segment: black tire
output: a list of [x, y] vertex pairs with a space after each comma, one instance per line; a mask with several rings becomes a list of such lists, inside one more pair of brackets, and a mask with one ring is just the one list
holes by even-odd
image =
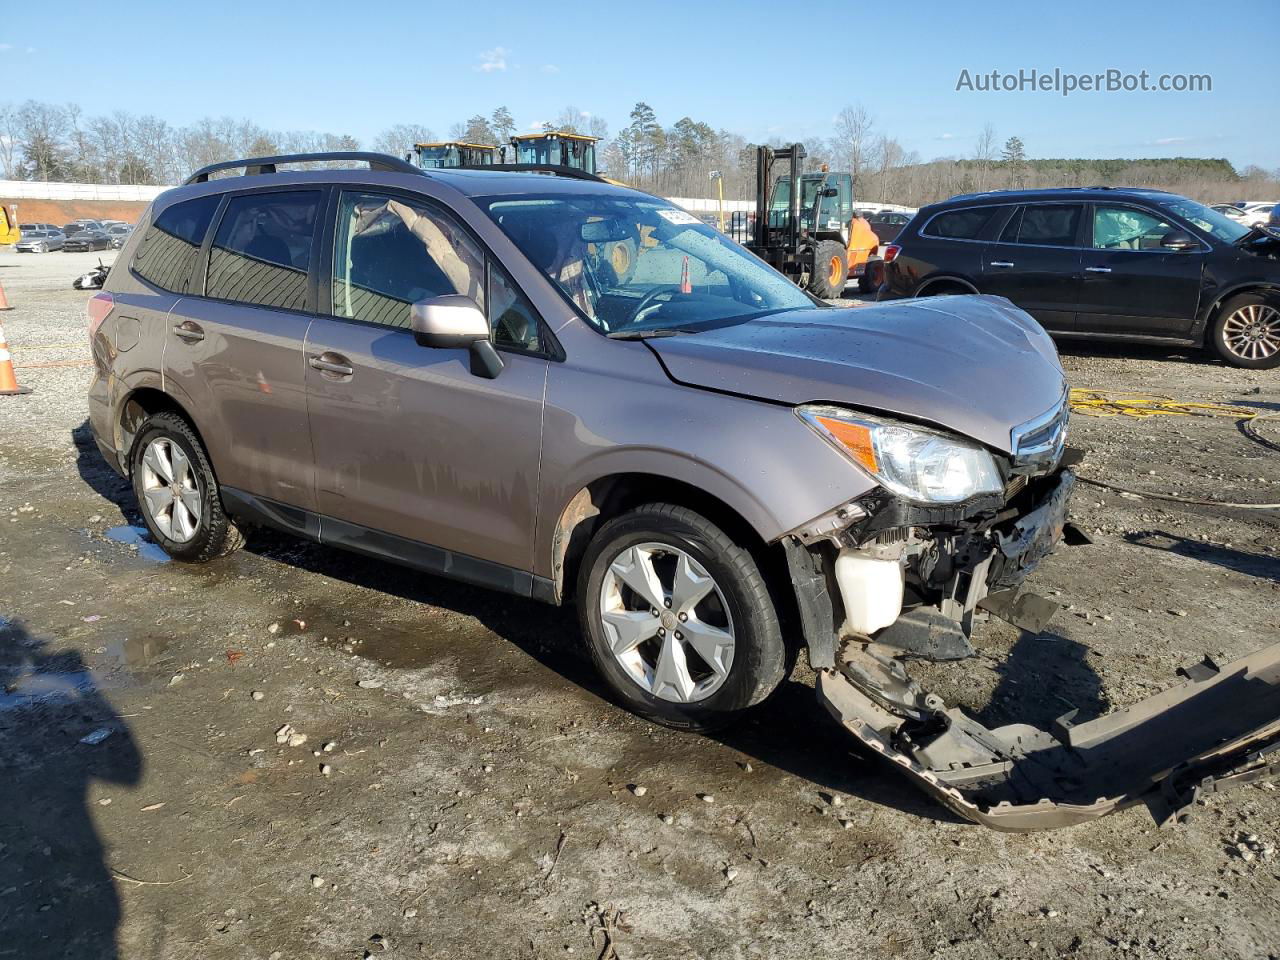
[[[215, 475], [203, 445], [187, 421], [175, 413], [163, 412], [149, 417], [138, 431], [130, 456], [130, 473], [135, 496], [148, 531], [156, 543], [170, 556], [179, 561], [190, 563], [204, 563], [230, 553], [244, 544], [243, 534], [223, 509]], [[143, 490], [143, 457], [149, 445], [160, 436], [181, 448], [189, 461], [200, 499], [200, 514], [195, 533], [189, 541], [179, 541], [171, 538], [159, 529], [147, 506]]]
[[[719, 728], [732, 722], [744, 711], [764, 701], [784, 679], [788, 661], [780, 623], [768, 587], [752, 554], [703, 516], [687, 508], [668, 504], [645, 504], [604, 524], [590, 542], [580, 565], [576, 597], [582, 629], [594, 662], [618, 703], [643, 717], [672, 728], [700, 730]], [[711, 575], [724, 598], [734, 629], [734, 656], [723, 683], [706, 698], [690, 703], [678, 703], [656, 697], [633, 680], [615, 658], [607, 642], [598, 599], [611, 563], [628, 547], [647, 542], [668, 544], [689, 553]]]
[[846, 248], [838, 242], [827, 240], [818, 242], [815, 249], [814, 268], [809, 281], [809, 291], [823, 299], [835, 299], [842, 296], [848, 278], [848, 257]]
[[[1228, 365], [1250, 369], [1273, 369], [1280, 365], [1280, 349], [1274, 349], [1275, 342], [1280, 339], [1280, 296], [1268, 297], [1251, 293], [1242, 293], [1226, 300], [1219, 309], [1210, 330], [1207, 344], [1216, 355]], [[1241, 311], [1247, 311], [1250, 307], [1255, 308], [1257, 322], [1265, 325], [1270, 332], [1266, 342], [1271, 345], [1272, 352], [1267, 356], [1248, 356], [1245, 352], [1251, 349], [1228, 331], [1228, 321]], [[1256, 345], [1253, 350], [1261, 353], [1262, 347]]]
[[954, 295], [968, 295], [973, 293], [974, 291], [957, 282], [944, 281], [932, 284], [916, 294], [917, 297], [924, 297]]

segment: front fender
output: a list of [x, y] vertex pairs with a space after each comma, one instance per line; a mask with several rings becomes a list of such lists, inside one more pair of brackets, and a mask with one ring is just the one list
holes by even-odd
[[580, 491], [609, 476], [641, 474], [692, 486], [717, 499], [743, 518], [763, 541], [770, 542], [826, 512], [870, 491], [876, 484], [801, 422], [790, 405], [770, 403], [646, 378], [630, 379], [561, 367], [549, 380], [546, 404], [535, 574], [551, 577], [556, 527], [563, 512]]

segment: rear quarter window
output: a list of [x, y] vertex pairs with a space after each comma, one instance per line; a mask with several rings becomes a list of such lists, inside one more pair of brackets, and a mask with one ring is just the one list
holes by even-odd
[[173, 293], [188, 293], [194, 266], [210, 222], [222, 197], [212, 195], [174, 204], [161, 212], [147, 229], [137, 248], [131, 267], [134, 272], [152, 284]]
[[922, 236], [946, 239], [977, 239], [996, 212], [996, 207], [976, 207], [943, 212], [934, 216], [921, 231]]

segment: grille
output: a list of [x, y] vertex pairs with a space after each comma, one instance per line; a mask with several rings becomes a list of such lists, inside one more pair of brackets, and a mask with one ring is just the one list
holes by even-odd
[[1066, 391], [1057, 404], [1044, 414], [1015, 427], [1011, 432], [1012, 448], [1014, 452], [1015, 467], [1022, 473], [1048, 472], [1056, 465], [1064, 447], [1068, 428], [1069, 410]]

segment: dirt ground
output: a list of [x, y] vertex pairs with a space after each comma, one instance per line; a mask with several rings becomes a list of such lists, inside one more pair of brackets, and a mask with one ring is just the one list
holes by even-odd
[[[1052, 957], [1264, 958], [1280, 955], [1280, 857], [1235, 847], [1250, 834], [1261, 849], [1280, 841], [1280, 791], [1253, 785], [1198, 805], [1189, 824], [1161, 832], [1140, 807], [1075, 829], [1032, 835], [1000, 834], [958, 821], [878, 761], [859, 755], [813, 700], [812, 675], [803, 666], [747, 724], [716, 739], [661, 730], [610, 705], [579, 647], [572, 613], [455, 584], [270, 533], [255, 533], [244, 551], [199, 569], [168, 562], [143, 538], [132, 492], [103, 464], [86, 430], [84, 396], [89, 377], [83, 301], [69, 281], [99, 255], [0, 253], [0, 277], [16, 310], [0, 316], [30, 396], [0, 400], [0, 958], [284, 958], [394, 956], [517, 958]], [[1086, 717], [1152, 694], [1205, 654], [1229, 659], [1280, 639], [1280, 561], [1277, 513], [1178, 507], [1081, 486], [1072, 512], [1097, 543], [1055, 553], [1031, 584], [1065, 606], [1043, 636], [1025, 637], [996, 621], [979, 626], [977, 661], [931, 669], [930, 682], [992, 724], [1011, 718], [1041, 722], [1076, 708]], [[1260, 425], [1276, 446], [1249, 438], [1231, 417], [1076, 418], [1071, 439], [1090, 451], [1084, 474], [1129, 487], [1259, 504], [1280, 502], [1280, 422]], [[1074, 386], [1158, 392], [1175, 398], [1280, 410], [1280, 376], [1227, 369], [1191, 351], [1063, 346]]]

